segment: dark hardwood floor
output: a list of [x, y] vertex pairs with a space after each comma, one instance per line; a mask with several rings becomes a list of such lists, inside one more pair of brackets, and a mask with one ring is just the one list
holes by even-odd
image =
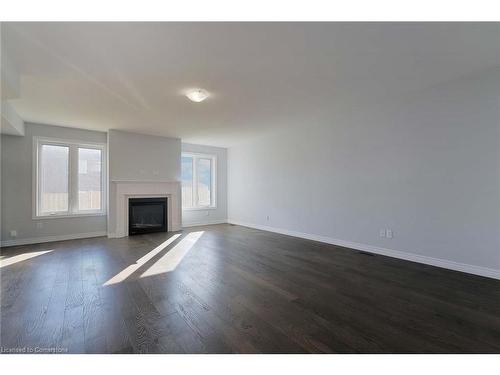
[[99, 238], [3, 248], [1, 254], [1, 346], [3, 351], [22, 348], [36, 352], [57, 351], [75, 353], [500, 353], [500, 281], [480, 277], [300, 239], [232, 225], [214, 225], [181, 232], [136, 236], [120, 239]]

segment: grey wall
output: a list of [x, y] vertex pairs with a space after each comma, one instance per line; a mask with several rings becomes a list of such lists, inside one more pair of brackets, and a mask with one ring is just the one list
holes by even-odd
[[139, 134], [113, 130], [109, 130], [109, 170], [111, 180], [137, 180], [172, 181], [180, 181], [180, 163], [181, 143], [179, 139]]
[[[114, 130], [108, 131], [108, 147], [109, 169], [110, 182], [109, 187], [109, 212], [115, 212], [115, 202], [116, 196], [114, 188], [113, 180], [148, 181], [180, 181], [181, 168], [180, 164], [181, 152], [181, 141], [177, 139], [165, 137], [145, 135]], [[112, 214], [108, 216], [108, 224], [109, 228], [116, 228], [115, 215]]]
[[190, 152], [210, 154], [217, 156], [217, 186], [216, 209], [198, 210], [183, 210], [183, 225], [191, 225], [206, 224], [224, 222], [227, 220], [227, 150], [222, 148], [182, 143], [182, 152]]
[[[40, 219], [32, 220], [32, 213], [33, 206], [32, 197], [32, 184], [33, 136], [37, 136], [105, 143], [107, 137], [106, 133], [54, 126], [35, 124], [26, 124], [25, 136], [1, 135], [1, 214], [2, 218], [1, 235], [1, 241], [8, 241], [14, 239], [9, 236], [10, 230], [17, 230], [17, 240], [54, 236], [62, 236], [106, 231], [106, 216]], [[37, 223], [41, 223], [42, 228], [37, 227]]]
[[[325, 127], [306, 123], [303, 128], [285, 129], [246, 142], [228, 150], [229, 221], [321, 236], [454, 262], [500, 270], [500, 163], [500, 70], [496, 69], [481, 74], [434, 87], [408, 96], [392, 103], [374, 104], [372, 109], [352, 107]], [[383, 228], [393, 229], [394, 239], [380, 238], [379, 231]]]

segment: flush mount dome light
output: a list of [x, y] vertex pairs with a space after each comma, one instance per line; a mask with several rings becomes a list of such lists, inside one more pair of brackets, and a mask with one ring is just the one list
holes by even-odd
[[196, 102], [201, 102], [205, 100], [209, 95], [207, 91], [203, 89], [192, 89], [194, 90], [189, 90], [186, 94], [186, 95], [191, 101]]

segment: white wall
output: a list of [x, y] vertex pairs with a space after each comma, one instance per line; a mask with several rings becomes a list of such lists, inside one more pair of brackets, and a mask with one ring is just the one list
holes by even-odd
[[181, 143], [179, 139], [157, 136], [153, 136], [113, 130], [108, 131], [109, 173], [110, 178], [109, 191], [109, 203], [108, 228], [116, 228], [115, 207], [114, 206], [116, 198], [113, 181], [115, 180], [138, 181], [152, 181], [165, 182], [180, 181], [180, 173]]
[[[324, 126], [305, 124], [303, 128], [281, 130], [228, 149], [229, 221], [317, 238], [330, 242], [342, 243], [382, 253], [387, 249], [397, 251], [385, 253], [405, 258], [500, 278], [500, 151], [500, 70], [495, 69], [473, 77], [466, 78], [410, 95], [393, 103], [365, 108], [353, 108]], [[381, 228], [391, 228], [395, 234], [393, 239], [379, 238]]]
[[196, 210], [183, 210], [183, 226], [187, 226], [209, 224], [225, 222], [227, 221], [227, 149], [201, 145], [182, 143], [182, 152], [189, 152], [202, 153], [216, 155], [217, 159], [217, 184], [216, 209]]
[[[38, 242], [58, 239], [53, 237], [67, 238], [97, 233], [103, 235], [106, 231], [106, 216], [39, 219], [32, 219], [33, 204], [32, 200], [33, 146], [33, 136], [40, 136], [74, 140], [80, 140], [84, 142], [106, 142], [106, 133], [54, 126], [35, 124], [26, 124], [25, 131], [25, 136], [1, 135], [1, 225], [1, 239], [3, 244], [12, 244], [14, 239], [19, 243]], [[17, 230], [17, 238], [13, 238], [8, 234], [12, 230]]]

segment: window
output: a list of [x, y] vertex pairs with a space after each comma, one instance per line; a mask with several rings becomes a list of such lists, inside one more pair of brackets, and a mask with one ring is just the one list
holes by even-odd
[[60, 140], [40, 138], [34, 138], [34, 217], [55, 217], [81, 215], [105, 214], [105, 188], [106, 184], [105, 167], [105, 149], [103, 144], [91, 144]]
[[216, 194], [216, 157], [212, 155], [197, 154], [191, 153], [183, 153], [181, 158], [182, 180], [182, 203], [183, 209], [194, 209], [215, 208], [216, 204], [215, 200]]
[[101, 171], [102, 159], [102, 149], [80, 148], [79, 146], [78, 151], [78, 204], [78, 208], [80, 211], [87, 210], [101, 210], [102, 182], [102, 175]]

